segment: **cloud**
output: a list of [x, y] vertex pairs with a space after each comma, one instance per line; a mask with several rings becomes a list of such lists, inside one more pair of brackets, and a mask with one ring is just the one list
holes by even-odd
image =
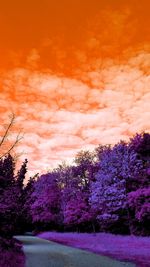
[[30, 174], [49, 169], [56, 166], [59, 162], [64, 160], [71, 161], [77, 152], [82, 149], [92, 149], [99, 144], [114, 144], [121, 139], [126, 140], [137, 132], [146, 131], [150, 130], [149, 118], [150, 110], [149, 102], [150, 100], [150, 91], [149, 93], [150, 77], [148, 72], [149, 60], [150, 54], [141, 50], [140, 53], [135, 55], [119, 64], [107, 59], [101, 68], [95, 65], [95, 70], [93, 71], [91, 66], [85, 71], [80, 70], [80, 76], [72, 77], [53, 74], [49, 71], [44, 72], [25, 68], [17, 68], [2, 73], [1, 78], [0, 107], [0, 114], [4, 121], [11, 110], [17, 115], [16, 130], [22, 128], [25, 133], [24, 138], [17, 150], [26, 152], [19, 160], [23, 160], [26, 156], [29, 160], [28, 170]]

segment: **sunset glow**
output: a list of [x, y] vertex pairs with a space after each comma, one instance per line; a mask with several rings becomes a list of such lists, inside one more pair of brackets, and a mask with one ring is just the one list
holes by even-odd
[[137, 132], [150, 131], [150, 39], [150, 1], [125, 0], [58, 0], [54, 1], [48, 0], [27, 0], [17, 1], [5, 0], [0, 5], [0, 50], [1, 54], [0, 67], [0, 108], [1, 124], [8, 122], [8, 116], [12, 111], [16, 116], [16, 129], [22, 129], [25, 134], [23, 139], [17, 148], [17, 152], [24, 152], [19, 160], [29, 159], [28, 169], [31, 174], [47, 170], [57, 166], [62, 161], [70, 162], [78, 151], [86, 149], [92, 150], [99, 144], [116, 144], [120, 139], [127, 140]]

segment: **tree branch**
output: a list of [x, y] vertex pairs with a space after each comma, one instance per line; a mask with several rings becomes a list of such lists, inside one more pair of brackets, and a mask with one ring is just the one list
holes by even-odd
[[15, 116], [12, 112], [12, 117], [10, 122], [6, 129], [6, 130], [0, 142], [0, 148], [4, 142], [5, 142], [6, 138], [8, 135], [9, 131], [11, 128], [13, 124], [15, 119]]

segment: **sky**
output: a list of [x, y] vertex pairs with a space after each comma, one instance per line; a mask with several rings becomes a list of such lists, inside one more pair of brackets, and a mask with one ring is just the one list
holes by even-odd
[[92, 151], [98, 144], [114, 144], [122, 140], [128, 141], [135, 133], [144, 131], [149, 132], [150, 128], [150, 15], [150, 0], [144, 0], [54, 0], [21, 0], [6, 0], [0, 2], [0, 52], [1, 56], [0, 65], [0, 113], [1, 119], [0, 132], [1, 136], [3, 132], [3, 125], [9, 122], [8, 116], [13, 112], [16, 116], [15, 129], [11, 136], [11, 141], [20, 130], [24, 133], [24, 137], [16, 148], [16, 153], [21, 153], [20, 162], [27, 158], [29, 162], [28, 169], [30, 175], [43, 172], [53, 168], [63, 161], [71, 162], [78, 151], [88, 149]]

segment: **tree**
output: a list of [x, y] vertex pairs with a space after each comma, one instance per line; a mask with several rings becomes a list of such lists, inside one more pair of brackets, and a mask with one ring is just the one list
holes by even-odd
[[142, 168], [142, 172], [138, 173], [140, 174], [136, 176], [136, 181], [132, 180], [132, 182], [130, 179], [129, 190], [130, 191], [134, 191], [138, 189], [139, 188], [150, 186], [150, 175], [148, 174], [150, 167], [150, 134], [148, 133], [140, 133], [142, 134], [137, 134], [132, 138], [130, 140], [129, 149], [135, 151], [138, 159], [142, 162], [143, 167]]
[[132, 234], [141, 235], [145, 235], [149, 236], [150, 234], [150, 188], [148, 187], [140, 189], [139, 189], [128, 194], [128, 204], [130, 211], [131, 228], [131, 232]]
[[65, 225], [71, 229], [86, 231], [87, 229], [91, 229], [91, 223], [92, 217], [90, 211], [90, 207], [88, 201], [88, 195], [86, 191], [82, 191], [82, 189], [78, 188], [80, 189], [76, 190], [72, 188], [72, 190], [66, 190], [68, 195], [68, 201], [66, 201], [63, 207], [64, 223]]
[[76, 156], [74, 161], [75, 161], [78, 171], [83, 183], [86, 187], [87, 190], [88, 185], [89, 187], [90, 182], [94, 180], [95, 173], [96, 173], [98, 169], [96, 156], [95, 152], [90, 152], [87, 150], [83, 151], [82, 149], [80, 152], [78, 152]]
[[96, 217], [100, 224], [101, 229], [107, 231], [116, 232], [120, 232], [128, 231], [128, 224], [127, 201], [127, 181], [130, 181], [130, 179], [136, 180], [137, 177], [142, 170], [143, 166], [142, 162], [137, 156], [136, 152], [128, 148], [128, 146], [125, 142], [121, 141], [120, 143], [116, 144], [113, 148], [109, 147], [105, 148], [101, 155], [101, 159], [99, 163], [99, 170], [96, 176], [96, 180], [91, 186], [91, 191], [90, 202]]
[[65, 228], [72, 230], [80, 230], [85, 231], [90, 228], [91, 228], [91, 218], [90, 207], [88, 202], [89, 192], [89, 178], [87, 173], [86, 173], [88, 166], [87, 162], [85, 165], [85, 161], [80, 161], [77, 166], [70, 166], [64, 169], [63, 170], [63, 174], [64, 175], [60, 174], [61, 180], [60, 186], [61, 190], [61, 208], [63, 216], [63, 220]]
[[12, 237], [16, 232], [18, 218], [21, 209], [19, 208], [18, 195], [19, 197], [18, 187], [16, 182], [16, 178], [14, 173], [15, 169], [15, 161], [11, 154], [19, 141], [21, 140], [20, 134], [16, 136], [16, 140], [13, 143], [9, 142], [8, 137], [9, 134], [12, 129], [12, 126], [14, 122], [14, 114], [11, 119], [9, 124], [6, 126], [5, 131], [0, 141], [0, 266], [7, 267], [5, 266], [15, 267], [13, 266], [19, 267], [23, 267], [25, 264], [25, 257], [23, 252], [21, 243], [17, 240]]
[[15, 180], [17, 195], [18, 208], [17, 225], [17, 234], [20, 234], [24, 232], [26, 227], [27, 222], [27, 218], [25, 213], [24, 212], [24, 208], [27, 196], [26, 193], [24, 181], [25, 181], [25, 177], [27, 170], [27, 164], [28, 162], [26, 158], [25, 160], [20, 168], [20, 169], [17, 173], [16, 178], [15, 176], [16, 182]]
[[134, 150], [136, 153], [141, 162], [142, 160], [143, 168], [141, 173], [140, 171], [138, 176], [137, 174], [136, 180], [133, 179], [129, 181], [128, 186], [128, 192], [129, 192], [127, 200], [128, 200], [130, 227], [131, 232], [132, 234], [143, 235], [148, 235], [150, 234], [150, 230], [149, 226], [150, 222], [150, 215], [149, 217], [150, 211], [150, 134], [148, 133], [140, 133], [142, 134], [137, 134], [132, 138], [131, 138], [129, 146], [130, 150]]
[[16, 182], [21, 192], [22, 190], [23, 192], [24, 187], [24, 183], [25, 177], [27, 170], [27, 165], [28, 161], [26, 158], [22, 165], [20, 169], [17, 174], [17, 175], [16, 179], [17, 178]]
[[14, 171], [15, 165], [14, 167], [14, 162], [13, 158], [9, 155], [4, 158], [0, 160], [0, 219], [1, 217], [0, 224], [0, 236], [11, 236], [14, 231], [17, 216], [16, 211], [17, 207], [16, 188], [15, 184]]
[[22, 211], [24, 224], [24, 228], [26, 231], [30, 231], [33, 230], [32, 220], [31, 209], [30, 210], [32, 203], [33, 205], [33, 201], [32, 194], [34, 190], [34, 184], [36, 183], [36, 179], [38, 179], [39, 178], [38, 173], [36, 174], [32, 177], [30, 177], [27, 183], [24, 187], [24, 202]]
[[17, 178], [14, 174], [15, 168], [15, 163], [13, 157], [9, 154], [10, 155], [6, 156], [2, 159], [0, 159], [0, 219], [1, 217], [0, 224], [0, 235], [9, 236], [11, 237], [11, 235], [17, 232], [19, 227], [23, 227], [21, 218], [23, 217], [22, 210], [23, 210], [24, 200], [24, 196], [23, 185], [20, 189], [20, 180], [24, 180], [22, 179], [25, 178], [25, 171], [23, 174], [23, 169], [24, 169], [27, 162], [26, 160], [25, 163], [24, 162], [19, 172], [18, 173]]
[[9, 186], [10, 186], [15, 183], [15, 177], [14, 173], [15, 167], [15, 163], [13, 157], [9, 154], [2, 159], [0, 159], [0, 190], [3, 190]]
[[59, 224], [60, 208], [60, 192], [57, 181], [57, 177], [58, 177], [57, 173], [54, 172], [43, 175], [41, 175], [34, 185], [34, 190], [32, 194], [32, 196], [31, 213], [33, 222], [40, 227], [41, 225], [43, 228], [48, 226], [50, 228], [55, 227]]

